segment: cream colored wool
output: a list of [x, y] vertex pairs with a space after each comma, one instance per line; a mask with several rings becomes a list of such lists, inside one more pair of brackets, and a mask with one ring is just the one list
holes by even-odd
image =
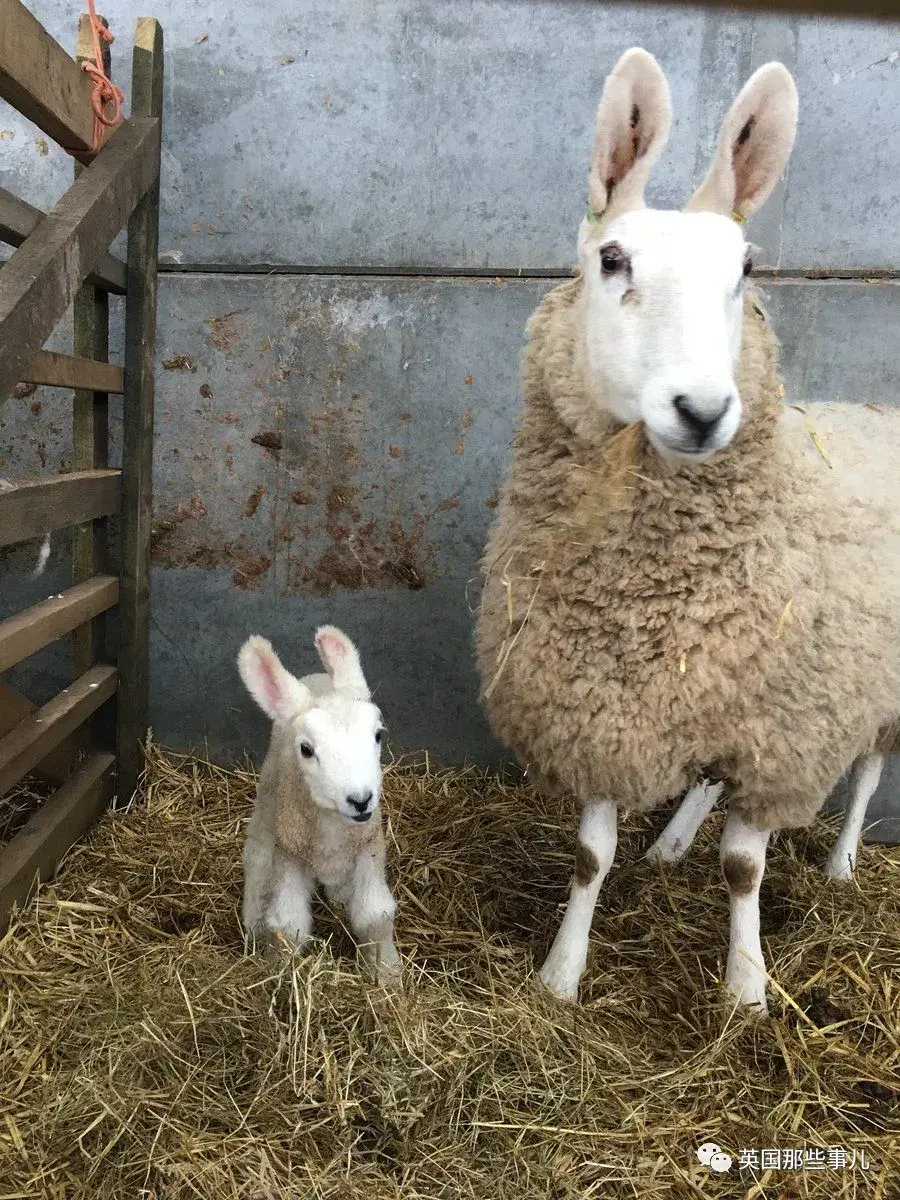
[[273, 726], [268, 750], [260, 772], [257, 798], [248, 830], [248, 837], [265, 836], [273, 831], [277, 845], [291, 858], [305, 867], [327, 888], [336, 889], [349, 888], [356, 858], [367, 847], [383, 874], [385, 865], [385, 844], [380, 810], [367, 824], [356, 824], [343, 819], [338, 823], [332, 811], [323, 809], [314, 803], [298, 765], [294, 733], [290, 723], [276, 722]]
[[[639, 426], [625, 436], [590, 395], [585, 382], [581, 277], [550, 291], [530, 321], [523, 367], [525, 406], [513, 458], [483, 561], [485, 585], [475, 638], [488, 718], [497, 737], [518, 756], [540, 788], [645, 811], [677, 795], [702, 776], [728, 778], [732, 803], [759, 829], [810, 823], [852, 761], [885, 740], [900, 710], [900, 476], [893, 447], [900, 446], [900, 409], [873, 411], [862, 405], [813, 405], [801, 413], [783, 404], [776, 341], [756, 295], [747, 290], [738, 384], [744, 407], [742, 425], [731, 444], [702, 465], [666, 463], [645, 440]], [[631, 461], [621, 462], [624, 435]]]

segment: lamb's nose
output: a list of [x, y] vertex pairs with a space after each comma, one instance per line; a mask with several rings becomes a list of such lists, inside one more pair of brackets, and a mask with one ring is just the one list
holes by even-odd
[[714, 431], [732, 404], [733, 397], [729, 395], [722, 402], [717, 410], [710, 412], [707, 406], [703, 406], [703, 410], [688, 395], [678, 394], [673, 399], [672, 403], [681, 418], [691, 431], [697, 442], [698, 446], [702, 446]]
[[373, 797], [373, 791], [369, 790], [364, 793], [352, 794], [347, 796], [347, 804], [351, 807], [359, 814], [365, 813], [371, 804]]

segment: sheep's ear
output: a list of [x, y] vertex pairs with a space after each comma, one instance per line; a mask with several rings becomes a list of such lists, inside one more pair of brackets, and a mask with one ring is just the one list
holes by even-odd
[[362, 671], [359, 655], [355, 646], [348, 636], [334, 626], [322, 626], [317, 631], [315, 637], [315, 646], [324, 667], [336, 689], [356, 694], [362, 698], [369, 699], [370, 692]]
[[249, 692], [266, 714], [272, 719], [288, 719], [311, 705], [311, 695], [306, 687], [285, 669], [268, 640], [255, 635], [247, 639], [238, 654], [238, 668], [242, 679]]
[[641, 48], [631, 48], [622, 56], [606, 80], [597, 113], [595, 138], [588, 179], [589, 220], [596, 222], [601, 218], [606, 222], [622, 212], [645, 207], [643, 192], [651, 171], [667, 139], [671, 121], [671, 108], [669, 88], [665, 75], [654, 57]]
[[744, 220], [758, 210], [769, 196], [786, 165], [794, 143], [798, 116], [798, 94], [792, 75], [781, 63], [771, 62], [759, 68], [750, 78], [730, 108], [720, 131], [715, 159], [705, 179], [686, 206], [686, 211], [710, 211]]

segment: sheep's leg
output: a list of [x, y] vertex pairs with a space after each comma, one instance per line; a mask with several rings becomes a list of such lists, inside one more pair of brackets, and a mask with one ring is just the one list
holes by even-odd
[[300, 948], [304, 946], [311, 932], [312, 926], [311, 902], [315, 887], [315, 878], [305, 866], [287, 855], [276, 845], [273, 856], [269, 891], [266, 903], [264, 926], [271, 933], [280, 935]]
[[600, 887], [613, 862], [617, 839], [617, 808], [614, 802], [587, 803], [583, 810], [579, 829], [574, 878], [563, 921], [540, 975], [543, 984], [560, 998], [577, 1000], [579, 980], [585, 968], [591, 923]]
[[855, 870], [857, 853], [861, 832], [869, 802], [879, 783], [885, 759], [881, 754], [869, 754], [858, 759], [853, 767], [850, 780], [851, 796], [838, 838], [824, 866], [824, 872], [831, 880], [850, 881]]
[[761, 1013], [766, 1014], [766, 973], [760, 938], [759, 892], [765, 866], [765, 857], [770, 830], [760, 831], [748, 824], [737, 810], [732, 809], [727, 816], [720, 844], [720, 860], [730, 897], [730, 939], [725, 981], [728, 989], [742, 1005], [758, 1007]]
[[646, 853], [645, 858], [672, 863], [679, 861], [690, 847], [701, 825], [720, 798], [724, 789], [724, 783], [702, 780], [687, 793], [673, 816], [660, 835]]
[[400, 960], [394, 942], [394, 919], [396, 908], [395, 901], [386, 881], [382, 856], [365, 849], [357, 857], [345, 902], [348, 918], [359, 948], [365, 960], [375, 971], [380, 982], [385, 983], [397, 977], [400, 971]]

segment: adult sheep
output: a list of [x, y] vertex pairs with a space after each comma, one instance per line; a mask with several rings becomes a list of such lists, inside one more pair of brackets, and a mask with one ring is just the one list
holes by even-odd
[[739, 1002], [765, 1009], [765, 971], [759, 935], [759, 892], [770, 830], [809, 824], [844, 771], [863, 756], [891, 749], [900, 712], [900, 492], [898, 412], [841, 404], [815, 405], [801, 413], [783, 404], [776, 340], [748, 278], [752, 264], [740, 225], [765, 202], [786, 164], [796, 129], [797, 93], [788, 70], [773, 62], [754, 73], [725, 117], [711, 170], [682, 212], [647, 210], [642, 192], [670, 128], [669, 90], [653, 56], [633, 48], [619, 62], [603, 87], [589, 177], [589, 211], [579, 233], [579, 268], [575, 278], [550, 292], [529, 322], [523, 363], [524, 413], [483, 566], [485, 581], [476, 639], [484, 702], [494, 731], [517, 754], [540, 789], [573, 795], [582, 807], [571, 895], [541, 978], [559, 997], [576, 998], [597, 894], [614, 858], [618, 806], [648, 811], [702, 778], [728, 781], [729, 809], [721, 839], [721, 862], [732, 909], [726, 984]]

